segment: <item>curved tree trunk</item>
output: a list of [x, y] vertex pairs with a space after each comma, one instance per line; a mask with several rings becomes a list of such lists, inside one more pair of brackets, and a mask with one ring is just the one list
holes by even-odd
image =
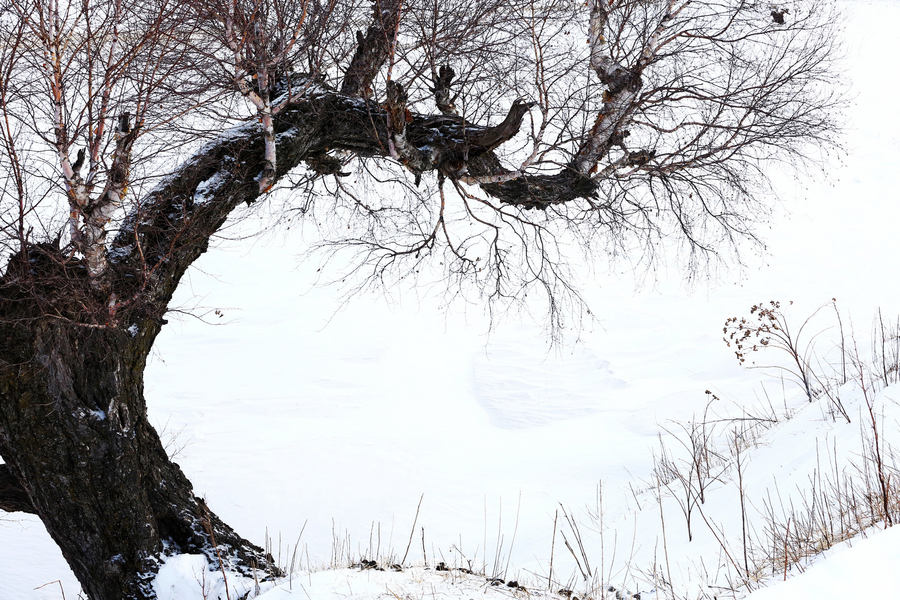
[[176, 552], [205, 553], [213, 565], [218, 559], [209, 534], [212, 530], [219, 552], [229, 569], [270, 568], [262, 550], [239, 537], [192, 494], [192, 486], [179, 467], [168, 459], [155, 429], [148, 423], [143, 391], [143, 372], [149, 350], [161, 326], [149, 318], [130, 330], [82, 327], [46, 317], [0, 327], [0, 452], [22, 490], [8, 484], [5, 495], [19, 494], [18, 508], [29, 508], [22, 499], [23, 493], [63, 553], [89, 597], [97, 600], [156, 597], [149, 585], [163, 554]]
[[[263, 133], [253, 124], [232, 130], [185, 162], [165, 184], [144, 198], [123, 224], [111, 247], [105, 290], [93, 288], [84, 261], [70, 259], [52, 244], [32, 245], [11, 259], [0, 283], [0, 454], [8, 467], [0, 472], [0, 508], [29, 509], [42, 519], [89, 596], [95, 600], [155, 597], [148, 585], [162, 555], [175, 552], [203, 552], [214, 565], [221, 554], [229, 569], [274, 571], [261, 550], [243, 539], [207, 510], [180, 469], [167, 458], [158, 436], [147, 420], [142, 373], [169, 301], [186, 269], [208, 248], [208, 241], [238, 204], [253, 202], [260, 194], [257, 175], [264, 170]], [[303, 161], [316, 162], [330, 148], [344, 148], [369, 155], [383, 152], [389, 136], [384, 108], [322, 88], [317, 95], [288, 106], [276, 122], [279, 144], [278, 178]], [[463, 157], [470, 157], [469, 173], [501, 167], [490, 149], [517, 133], [524, 110], [517, 104], [502, 125], [482, 128], [458, 118], [415, 116], [405, 132], [418, 147], [428, 143], [433, 149], [420, 168], [447, 172], [464, 166]], [[504, 200], [529, 204], [572, 192], [553, 180], [503, 188]], [[219, 552], [212, 546], [210, 526]]]
[[[41, 518], [91, 599], [155, 598], [149, 583], [167, 552], [202, 552], [216, 565], [220, 554], [228, 569], [248, 572], [255, 568], [275, 572], [261, 549], [243, 539], [206, 509], [180, 468], [168, 459], [157, 434], [147, 420], [143, 388], [144, 365], [175, 289], [186, 270], [208, 248], [208, 241], [238, 204], [254, 202], [260, 194], [257, 176], [265, 169], [264, 135], [254, 123], [231, 130], [181, 165], [163, 185], [144, 197], [123, 223], [109, 250], [109, 268], [102, 290], [93, 285], [84, 261], [65, 256], [54, 244], [30, 245], [11, 259], [0, 281], [0, 453], [7, 467], [0, 470], [0, 507], [34, 512]], [[384, 153], [390, 135], [385, 108], [319, 86], [315, 93], [284, 108], [274, 127], [279, 135], [278, 179], [303, 161], [316, 165], [329, 149], [342, 148], [368, 155]], [[525, 110], [516, 103], [505, 121], [494, 127], [477, 126], [454, 117], [415, 115], [403, 134], [417, 147], [430, 146], [431, 152], [416, 162], [416, 169], [453, 173], [465, 168], [470, 175], [496, 175], [502, 168], [491, 150], [517, 132]], [[593, 191], [592, 186], [574, 190], [566, 178], [542, 177], [518, 184], [484, 187], [505, 201], [533, 207]]]

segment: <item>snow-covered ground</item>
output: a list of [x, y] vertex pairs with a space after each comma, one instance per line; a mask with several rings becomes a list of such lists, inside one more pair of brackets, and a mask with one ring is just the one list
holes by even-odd
[[[275, 585], [263, 583], [259, 586], [262, 593], [258, 598], [265, 600], [299, 599], [314, 600], [337, 600], [410, 599], [430, 597], [436, 600], [511, 600], [515, 598], [532, 598], [558, 600], [563, 597], [544, 588], [510, 588], [507, 584], [492, 585], [483, 577], [468, 575], [456, 570], [444, 572], [418, 567], [400, 572], [348, 569], [300, 573]], [[804, 573], [750, 593], [746, 600], [812, 600], [856, 598], [863, 594], [868, 598], [885, 599], [895, 598], [900, 586], [900, 573], [894, 568], [900, 559], [900, 528], [895, 527], [864, 538], [835, 546], [820, 557]], [[197, 598], [197, 589], [203, 584], [210, 598], [225, 592], [223, 578], [215, 572], [205, 572], [205, 561], [178, 556], [177, 564], [166, 564], [158, 581], [160, 598]], [[232, 583], [230, 592], [256, 590], [251, 580], [245, 585]], [[644, 593], [640, 598], [653, 598], [653, 594]]]
[[[767, 300], [795, 301], [786, 312], [797, 323], [835, 297], [847, 329], [851, 321], [862, 346], [867, 345], [876, 309], [892, 319], [900, 314], [899, 256], [900, 120], [891, 58], [900, 46], [900, 3], [845, 0], [849, 73], [854, 99], [846, 142], [848, 155], [834, 164], [830, 180], [779, 181], [788, 214], [778, 215], [766, 235], [770, 253], [763, 259], [748, 258], [748, 271], [685, 291], [675, 268], [638, 292], [629, 273], [609, 272], [583, 284], [598, 321], [574, 343], [552, 351], [542, 331], [531, 323], [506, 320], [486, 336], [487, 322], [477, 306], [445, 314], [433, 299], [359, 297], [339, 311], [336, 291], [311, 287], [316, 266], [297, 264], [300, 242], [229, 244], [206, 254], [175, 302], [219, 308], [224, 314], [215, 328], [192, 318], [174, 319], [161, 335], [146, 380], [149, 409], [197, 490], [224, 520], [259, 545], [269, 542], [283, 565], [299, 546], [298, 576], [268, 592], [266, 598], [396, 597], [517, 595], [523, 593], [454, 572], [307, 571], [351, 559], [400, 560], [414, 535], [406, 563], [467, 565], [544, 590], [552, 552], [556, 581], [567, 586], [576, 567], [560, 536], [575, 544], [572, 531], [563, 527], [563, 509], [579, 523], [592, 569], [600, 568], [607, 583], [654, 596], [626, 566], [645, 569], [654, 561], [667, 580], [697, 583], [729, 561], [723, 545], [742, 563], [740, 497], [727, 476], [710, 488], [711, 500], [693, 517], [694, 541], [687, 542], [685, 519], [673, 497], [664, 501], [661, 520], [652, 473], [662, 427], [674, 431], [704, 411], [713, 391], [712, 415], [731, 416], [777, 413], [780, 422], [747, 448], [746, 495], [757, 518], [766, 492], [800, 490], [831, 453], [845, 460], [857, 459], [863, 398], [857, 389], [843, 389], [853, 424], [828, 419], [823, 401], [808, 405], [790, 383], [775, 385], [760, 371], [741, 368], [720, 337], [725, 318], [746, 315], [751, 305]], [[865, 588], [874, 598], [893, 598], [897, 589], [897, 528], [836, 547], [796, 578], [771, 576], [772, 588], [752, 592], [751, 598], [844, 598], [842, 590]], [[78, 584], [37, 520], [15, 514], [0, 516], [0, 600], [77, 597]], [[198, 598], [203, 576], [211, 587], [223, 583], [216, 571], [198, 571], [196, 558], [182, 557], [158, 583], [165, 589], [184, 585], [174, 598]], [[888, 434], [898, 432], [896, 386], [877, 396]], [[816, 332], [834, 324], [828, 308], [811, 325]], [[663, 435], [668, 449], [678, 447], [675, 437]], [[727, 540], [721, 545], [711, 533], [722, 529]], [[822, 350], [835, 332], [823, 333]], [[603, 518], [596, 513], [602, 491]]]

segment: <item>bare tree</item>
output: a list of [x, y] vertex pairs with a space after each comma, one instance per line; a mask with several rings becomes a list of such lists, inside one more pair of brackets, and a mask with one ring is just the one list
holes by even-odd
[[356, 250], [364, 285], [396, 281], [436, 267], [453, 289], [474, 289], [490, 302], [515, 302], [533, 290], [545, 296], [556, 323], [576, 293], [565, 262], [573, 250], [650, 259], [669, 238], [686, 249], [690, 268], [729, 252], [741, 239], [755, 239], [754, 224], [765, 217], [765, 164], [815, 161], [817, 148], [833, 146], [840, 98], [833, 90], [834, 17], [826, 3], [798, 0], [779, 7], [782, 20], [772, 20], [770, 4], [730, 0], [592, 0], [585, 5], [569, 0], [114, 0], [0, 0], [0, 220], [3, 266], [0, 291], [0, 509], [34, 512], [42, 519], [91, 599], [153, 598], [149, 582], [166, 552], [202, 552], [238, 571], [267, 566], [268, 557], [207, 510], [146, 419], [143, 368], [179, 280], [236, 208], [266, 198], [291, 217], [300, 215], [330, 232], [332, 248]]

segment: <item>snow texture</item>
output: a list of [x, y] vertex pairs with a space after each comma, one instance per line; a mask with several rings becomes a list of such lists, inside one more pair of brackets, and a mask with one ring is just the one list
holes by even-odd
[[884, 531], [875, 532], [868, 538], [845, 543], [826, 552], [806, 572], [782, 582], [771, 582], [770, 586], [751, 593], [746, 600], [821, 600], [859, 598], [896, 598], [900, 591], [900, 535], [900, 527], [894, 527]]
[[215, 196], [215, 192], [225, 179], [227, 174], [224, 170], [219, 170], [211, 177], [198, 184], [193, 197], [193, 201], [195, 205], [202, 205], [206, 203]]

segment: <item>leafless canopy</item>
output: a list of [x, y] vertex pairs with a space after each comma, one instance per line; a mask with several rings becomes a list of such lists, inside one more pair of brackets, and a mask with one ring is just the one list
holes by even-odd
[[86, 283], [77, 307], [55, 308], [62, 318], [96, 326], [116, 326], [118, 312], [135, 305], [160, 315], [177, 280], [234, 206], [274, 194], [279, 212], [321, 226], [330, 248], [352, 249], [363, 274], [362, 285], [391, 282], [425, 273], [442, 278], [454, 289], [475, 289], [491, 299], [517, 300], [533, 289], [551, 299], [551, 315], [571, 290], [567, 256], [622, 257], [651, 266], [660, 249], [674, 250], [690, 270], [733, 251], [742, 240], [756, 241], [754, 226], [767, 217], [766, 168], [820, 164], [822, 149], [834, 148], [836, 131], [835, 14], [826, 3], [802, 0], [773, 4], [739, 0], [521, 0], [113, 0], [2, 0], [0, 59], [0, 135], [2, 170], [0, 223], [5, 261], [51, 246], [58, 272]]

